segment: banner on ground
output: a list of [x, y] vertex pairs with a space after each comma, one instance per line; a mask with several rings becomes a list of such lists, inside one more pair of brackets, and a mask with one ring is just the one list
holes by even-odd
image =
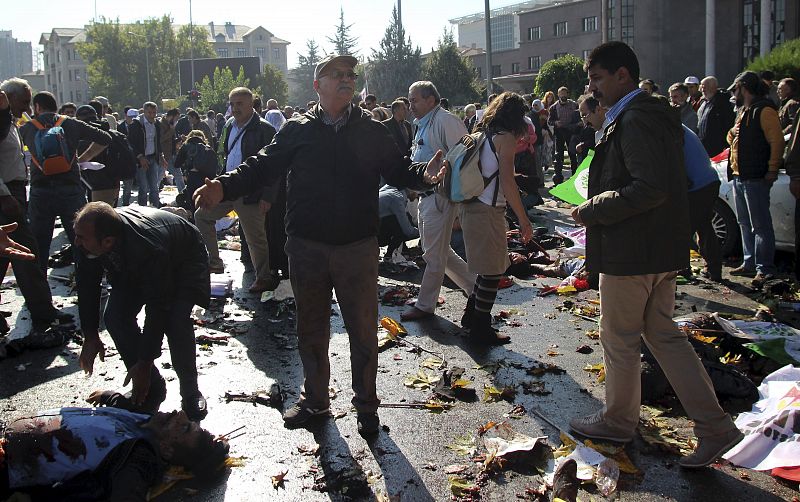
[[552, 188], [549, 193], [554, 196], [570, 204], [578, 205], [586, 201], [588, 197], [588, 190], [589, 168], [594, 155], [594, 150], [589, 150], [587, 155], [573, 175], [566, 181]]

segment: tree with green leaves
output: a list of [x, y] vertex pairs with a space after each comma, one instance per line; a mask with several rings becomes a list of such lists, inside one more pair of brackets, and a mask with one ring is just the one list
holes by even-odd
[[587, 76], [583, 68], [584, 61], [573, 54], [568, 54], [559, 58], [546, 62], [541, 68], [537, 77], [534, 92], [537, 96], [541, 97], [548, 91], [556, 92], [558, 88], [564, 86], [568, 88], [571, 97], [575, 99], [582, 95], [587, 81]]
[[306, 45], [307, 52], [298, 56], [299, 67], [290, 70], [290, 87], [289, 98], [291, 103], [300, 106], [304, 105], [309, 101], [319, 99], [313, 88], [314, 72], [316, 66], [322, 58], [318, 44], [313, 40], [307, 40]]
[[422, 72], [422, 78], [433, 82], [442, 96], [447, 97], [451, 104], [463, 105], [480, 100], [479, 88], [475, 73], [468, 61], [464, 58], [459, 53], [451, 30], [445, 29], [442, 36], [438, 41], [437, 48], [428, 58], [423, 65]]
[[340, 8], [340, 19], [339, 23], [336, 27], [336, 31], [334, 37], [327, 37], [327, 39], [334, 47], [333, 53], [339, 55], [357, 55], [357, 50], [358, 38], [351, 35], [351, 30], [354, 24], [346, 25], [344, 19], [343, 8]]
[[235, 78], [230, 68], [224, 67], [219, 67], [215, 68], [212, 78], [205, 76], [199, 85], [198, 89], [201, 95], [201, 102], [203, 107], [207, 109], [222, 110], [227, 108], [229, 92], [236, 87], [249, 87], [250, 83], [249, 79], [245, 77], [244, 68], [240, 65], [238, 73]]
[[369, 91], [388, 103], [399, 96], [406, 96], [410, 85], [419, 79], [421, 71], [421, 52], [419, 47], [413, 49], [410, 38], [406, 38], [405, 31], [398, 16], [396, 6], [392, 11], [392, 20], [386, 30], [378, 50], [373, 49], [366, 72], [366, 78]]
[[800, 81], [800, 39], [794, 39], [785, 42], [771, 51], [763, 57], [757, 57], [747, 66], [747, 70], [758, 72], [769, 70], [773, 72], [777, 80], [790, 77]]
[[258, 88], [254, 91], [263, 98], [265, 104], [267, 99], [274, 99], [282, 106], [287, 105], [288, 95], [288, 87], [281, 71], [276, 66], [269, 64], [265, 64], [262, 72], [255, 80], [252, 84]]
[[[174, 70], [180, 59], [190, 59], [189, 27], [183, 27], [176, 32], [173, 27], [171, 18], [165, 15], [160, 18], [153, 18], [133, 24], [120, 24], [118, 20], [114, 21], [103, 19], [87, 28], [86, 42], [78, 44], [78, 51], [87, 63], [89, 83], [94, 93], [107, 96], [114, 107], [119, 108], [126, 104], [140, 104], [147, 100], [147, 85], [148, 79], [147, 62], [148, 58], [152, 100], [157, 102], [162, 98], [178, 97], [179, 91], [178, 73]], [[196, 58], [213, 57], [214, 53], [207, 39], [207, 34], [202, 27], [195, 27], [194, 54]]]

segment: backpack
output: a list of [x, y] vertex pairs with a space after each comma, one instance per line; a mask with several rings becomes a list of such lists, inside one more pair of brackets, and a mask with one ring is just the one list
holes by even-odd
[[109, 133], [112, 137], [112, 141], [108, 148], [108, 152], [107, 156], [109, 164], [107, 167], [113, 169], [114, 175], [120, 180], [125, 180], [134, 178], [138, 167], [136, 156], [126, 136], [118, 131], [110, 130]]
[[[477, 199], [485, 189], [499, 174], [499, 170], [487, 178], [483, 176], [480, 158], [480, 150], [487, 141], [492, 151], [496, 155], [495, 148], [490, 138], [484, 131], [465, 135], [459, 142], [450, 149], [446, 157], [448, 163], [444, 177], [437, 186], [438, 193], [452, 202], [469, 202]], [[499, 190], [499, 183], [496, 183], [492, 205], [495, 206]]]
[[65, 134], [62, 124], [67, 117], [65, 116], [55, 115], [55, 123], [47, 126], [36, 119], [30, 121], [37, 130], [34, 139], [34, 151], [31, 159], [44, 175], [56, 175], [70, 171], [77, 154], [71, 151], [66, 141]]
[[219, 167], [217, 153], [208, 145], [197, 143], [193, 151], [188, 154], [187, 170], [196, 169], [199, 174], [206, 178], [213, 178], [217, 175]]

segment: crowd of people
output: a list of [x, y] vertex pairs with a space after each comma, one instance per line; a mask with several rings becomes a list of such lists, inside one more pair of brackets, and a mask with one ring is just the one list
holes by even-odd
[[[640, 349], [642, 337], [658, 360], [695, 427], [699, 446], [679, 463], [688, 468], [707, 466], [741, 439], [741, 434], [717, 401], [708, 375], [672, 319], [677, 274], [686, 272], [694, 233], [710, 280], [722, 280], [722, 257], [710, 220], [721, 183], [709, 160], [729, 148], [728, 178], [733, 182], [744, 257], [731, 274], [752, 275], [756, 287], [773, 275], [774, 236], [769, 211], [769, 191], [784, 160], [794, 196], [800, 196], [800, 142], [797, 138], [800, 97], [795, 79], [783, 78], [775, 88], [779, 103], [771, 98], [773, 76], [744, 72], [724, 91], [713, 76], [687, 78], [668, 87], [669, 97], [659, 96], [656, 82], [641, 78], [637, 56], [624, 42], [608, 42], [592, 50], [585, 64], [589, 83], [576, 101], [565, 86], [541, 97], [503, 92], [454, 113], [433, 82], [419, 81], [388, 104], [371, 95], [355, 104], [356, 58], [333, 54], [316, 65], [313, 85], [320, 99], [297, 109], [262, 99], [243, 86], [230, 90], [227, 112], [169, 109], [162, 116], [153, 101], [115, 115], [102, 95], [85, 105], [61, 104], [48, 92], [33, 93], [25, 80], [13, 78], [0, 84], [0, 266], [11, 264], [35, 326], [71, 320], [69, 315], [54, 309], [45, 273], [56, 217], [60, 218], [73, 249], [83, 344], [79, 366], [89, 374], [104, 356], [101, 319], [125, 365], [131, 393], [95, 392], [91, 402], [125, 410], [92, 415], [62, 409], [42, 434], [55, 434], [67, 424], [103, 420], [130, 433], [86, 464], [30, 480], [2, 461], [11, 488], [50, 483], [53, 476], [97, 469], [110, 452], [125, 444], [131, 460], [147, 464], [153, 456], [192, 467], [192, 447], [224, 454], [228, 446], [195, 427], [209, 411], [198, 384], [191, 309], [209, 305], [211, 275], [226, 270], [217, 245], [216, 222], [234, 209], [239, 219], [243, 262], [254, 273], [251, 294], [275, 289], [282, 277], [290, 279], [296, 303], [298, 348], [303, 367], [301, 398], [282, 415], [287, 427], [303, 427], [329, 414], [330, 306], [334, 290], [348, 334], [358, 432], [372, 438], [380, 431], [376, 385], [379, 246], [388, 245], [387, 260], [410, 239], [419, 238], [425, 267], [417, 301], [401, 315], [408, 323], [432, 316], [446, 275], [467, 298], [461, 324], [476, 345], [506, 344], [512, 339], [493, 328], [491, 315], [501, 278], [511, 265], [506, 237], [510, 226], [524, 244], [534, 236], [526, 205], [535, 204], [549, 168], [555, 185], [564, 181], [565, 155], [573, 172], [592, 150], [587, 200], [571, 212], [576, 224], [586, 227], [586, 268], [596, 279], [602, 301], [600, 332], [606, 371], [606, 404], [600, 411], [571, 421], [571, 429], [588, 438], [626, 442], [632, 440], [639, 417]], [[440, 182], [454, 173], [455, 158], [473, 143], [485, 185], [467, 200], [455, 200]], [[164, 415], [158, 412], [168, 389], [155, 364], [165, 335], [180, 385], [183, 412]], [[23, 455], [25, 424], [6, 430], [6, 458]], [[164, 207], [159, 192], [168, 172], [180, 193], [173, 208]], [[133, 490], [153, 482], [154, 473], [131, 466], [139, 474], [119, 482]], [[180, 447], [168, 435], [175, 427], [187, 427], [201, 439]], [[463, 257], [451, 245], [454, 229], [464, 237]], [[101, 316], [102, 278], [113, 286]], [[138, 186], [138, 205], [130, 205], [133, 180]], [[408, 214], [409, 199], [416, 202], [417, 214]], [[102, 483], [126, 469], [111, 469]], [[144, 308], [146, 318], [140, 327], [136, 317]], [[111, 482], [111, 497], [121, 485]]]

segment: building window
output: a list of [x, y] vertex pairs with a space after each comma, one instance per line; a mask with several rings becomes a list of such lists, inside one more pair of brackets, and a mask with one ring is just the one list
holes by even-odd
[[256, 50], [256, 55], [261, 58], [264, 58], [265, 56], [265, 52], [266, 52], [264, 47], [257, 47]]
[[70, 70], [68, 72], [68, 77], [69, 81], [72, 81], [73, 79], [73, 72], [74, 71]]
[[491, 42], [493, 50], [510, 50], [516, 48], [517, 37], [519, 36], [518, 27], [515, 29], [514, 15], [510, 14], [502, 15], [492, 16], [490, 21], [491, 31]]
[[745, 65], [759, 55], [760, 19], [759, 4], [758, 0], [745, 0], [743, 6], [743, 61]]
[[511, 66], [511, 74], [519, 74], [520, 72], [520, 63], [512, 63]]
[[615, 23], [616, 19], [615, 16], [616, 0], [607, 0], [607, 39], [610, 40], [614, 40], [616, 36]]
[[74, 98], [74, 92], [72, 91], [70, 91], [70, 101], [74, 102], [75, 101]]
[[633, 0], [621, 0], [621, 40], [625, 43], [632, 47], [634, 46], [634, 9]]
[[77, 70], [74, 71], [75, 79], [76, 81], [80, 81], [81, 79], [80, 70], [75, 69]]
[[272, 53], [273, 53], [273, 57], [272, 58], [274, 62], [280, 61], [280, 49], [278, 48], [273, 48]]
[[558, 59], [567, 55], [569, 53], [565, 52], [560, 52], [558, 53], [554, 53], [554, 59]]
[[502, 74], [501, 65], [493, 65], [492, 68], [492, 77], [500, 77]]
[[224, 58], [229, 57], [229, 53], [227, 48], [218, 48], [217, 51], [218, 56]]
[[63, 82], [62, 77], [62, 73], [63, 72], [59, 71], [57, 73], [57, 80], [59, 84]]
[[558, 37], [567, 35], [567, 23], [568, 22], [564, 21], [563, 22], [559, 22], [554, 24], [554, 36]]
[[259, 41], [263, 40], [263, 35], [258, 35], [258, 39]]
[[584, 50], [583, 49], [582, 56], [584, 60], [588, 60], [591, 50], [590, 50], [586, 49], [588, 50]]
[[786, 13], [785, 0], [772, 0], [773, 4], [772, 8], [773, 16], [773, 33], [772, 48], [773, 48], [785, 42], [785, 23]]
[[237, 57], [246, 57], [247, 55], [247, 50], [244, 48], [238, 48], [237, 47], [236, 52]]
[[76, 102], [80, 103], [81, 101], [82, 103], [82, 94], [80, 91], [76, 91]]
[[528, 59], [528, 69], [535, 70], [539, 70], [541, 67], [541, 57], [539, 56], [530, 56]]
[[62, 51], [58, 50], [56, 52], [56, 58], [57, 62], [61, 63], [61, 52]]
[[536, 26], [534, 27], [529, 27], [528, 30], [528, 35], [527, 40], [531, 41], [533, 40], [537, 40], [541, 39], [541, 28], [540, 26]]
[[597, 16], [587, 17], [583, 18], [583, 32], [592, 32], [597, 31]]

